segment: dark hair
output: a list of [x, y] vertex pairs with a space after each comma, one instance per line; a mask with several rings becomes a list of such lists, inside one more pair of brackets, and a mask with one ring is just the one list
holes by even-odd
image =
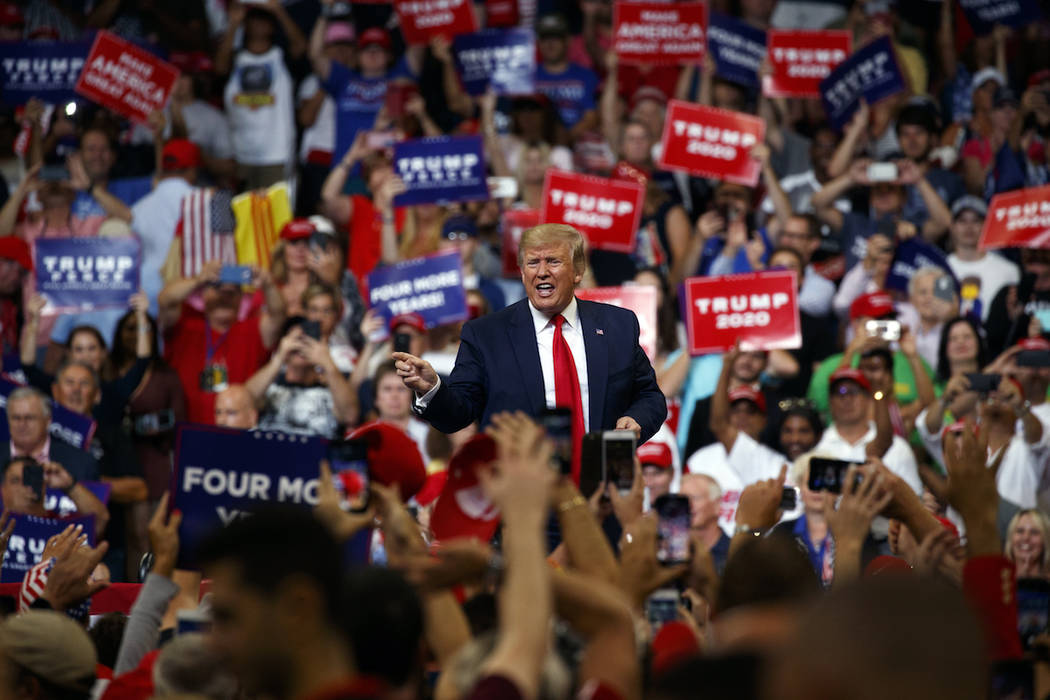
[[660, 700], [692, 700], [698, 696], [697, 689], [702, 687], [704, 700], [749, 700], [761, 697], [760, 687], [765, 660], [757, 654], [736, 653], [729, 655], [685, 658], [655, 678], [651, 690], [645, 697]]
[[901, 127], [905, 125], [913, 125], [921, 127], [931, 135], [935, 135], [939, 134], [938, 116], [931, 105], [923, 104], [908, 104], [898, 113], [895, 127], [895, 131], [898, 135]]
[[860, 354], [860, 359], [877, 358], [882, 359], [886, 366], [887, 371], [892, 372], [894, 367], [893, 353], [886, 347], [875, 347], [866, 350]]
[[350, 571], [343, 588], [345, 617], [342, 627], [348, 635], [348, 641], [353, 650], [356, 669], [361, 673], [380, 677], [394, 687], [402, 686], [414, 678], [418, 684], [422, 674], [421, 641], [423, 633], [423, 615], [421, 602], [416, 592], [401, 574], [392, 569], [369, 566], [363, 566]]
[[794, 257], [798, 260], [800, 268], [804, 270], [805, 262], [801, 254], [796, 249], [785, 246], [777, 246], [769, 253], [768, 260], [772, 260], [773, 257], [781, 253], [788, 254]]
[[197, 550], [197, 560], [202, 565], [228, 563], [236, 566], [241, 584], [265, 596], [271, 596], [289, 577], [304, 577], [316, 586], [324, 603], [324, 616], [335, 629], [341, 617], [341, 571], [342, 551], [329, 530], [306, 508], [280, 504], [264, 506], [253, 513], [211, 533]]
[[[118, 321], [115, 327], [114, 336], [107, 359], [103, 366], [102, 376], [105, 381], [112, 381], [119, 377], [124, 366], [135, 357], [136, 353], [127, 351], [123, 346], [121, 336], [128, 322], [136, 317], [136, 311], [130, 308]], [[149, 361], [151, 369], [159, 369], [167, 367], [167, 363], [160, 354], [158, 338], [158, 328], [156, 319], [147, 313], [146, 317], [150, 328], [151, 346]]]
[[971, 318], [967, 316], [960, 316], [946, 322], [942, 329], [938, 349], [935, 379], [940, 382], [945, 382], [950, 378], [951, 374], [950, 362], [947, 355], [948, 338], [952, 328], [959, 323], [967, 323], [977, 339], [977, 359], [978, 367], [984, 367], [989, 361], [987, 344], [978, 324]]
[[815, 435], [818, 443], [823, 433], [824, 425], [822, 420], [816, 409], [805, 405], [795, 405], [783, 411], [777, 430], [777, 436], [778, 442], [780, 432], [787, 420], [791, 417], [798, 417], [802, 418], [809, 424]]
[[88, 364], [82, 361], [70, 359], [65, 359], [55, 372], [53, 382], [57, 383], [67, 370], [74, 367], [78, 367], [87, 370], [94, 381], [96, 391], [101, 391], [101, 379], [98, 372]]
[[677, 349], [679, 345], [678, 336], [678, 313], [673, 291], [667, 279], [666, 273], [657, 266], [650, 266], [638, 270], [635, 274], [648, 273], [655, 275], [660, 282], [663, 303], [657, 308], [657, 352], [669, 353]]
[[397, 371], [395, 361], [391, 360], [382, 363], [377, 367], [373, 376], [372, 385], [372, 398], [374, 403], [378, 396], [378, 390], [380, 381], [385, 375], [392, 374], [397, 375]]
[[34, 458], [27, 455], [23, 455], [21, 456], [15, 456], [8, 459], [0, 466], [0, 480], [6, 479], [6, 475], [11, 465], [19, 463], [37, 465], [40, 463]]
[[88, 631], [97, 653], [99, 663], [111, 669], [115, 667], [117, 657], [127, 621], [127, 615], [121, 612], [112, 612], [102, 615]]
[[798, 603], [819, 593], [821, 588], [814, 569], [807, 556], [793, 538], [783, 537], [767, 537], [763, 538], [749, 538], [727, 561], [714, 610], [720, 614], [733, 608], [766, 603]]
[[74, 338], [77, 334], [86, 333], [93, 335], [96, 339], [103, 351], [107, 350], [108, 346], [106, 341], [99, 330], [93, 326], [87, 325], [80, 325], [73, 328], [70, 332], [67, 338], [66, 345], [67, 350], [71, 350]]

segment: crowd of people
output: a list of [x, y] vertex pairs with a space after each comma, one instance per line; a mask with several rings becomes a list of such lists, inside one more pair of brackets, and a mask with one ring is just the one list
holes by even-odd
[[[408, 45], [393, 4], [303, 0], [236, 1], [0, 0], [0, 42], [73, 42], [104, 28], [165, 58], [181, 70], [166, 107], [139, 124], [80, 97], [60, 105], [37, 99], [0, 106], [0, 342], [6, 375], [21, 385], [5, 398], [9, 439], [0, 492], [8, 514], [59, 515], [29, 485], [39, 468], [66, 510], [95, 516], [96, 548], [73, 528], [50, 540], [0, 633], [1, 685], [37, 698], [187, 694], [225, 700], [241, 692], [279, 697], [827, 697], [978, 698], [1022, 653], [1017, 614], [1036, 606], [1046, 630], [1050, 584], [1050, 251], [1034, 247], [987, 250], [979, 243], [992, 196], [1050, 183], [1050, 25], [971, 27], [958, 2], [709, 0], [709, 8], [759, 29], [832, 28], [850, 31], [854, 51], [888, 36], [905, 79], [905, 90], [858, 109], [841, 131], [832, 127], [819, 99], [775, 97], [723, 77], [710, 54], [694, 66], [627, 65], [613, 50], [613, 1], [517, 0], [515, 25], [535, 30], [535, 94], [470, 96], [461, 82], [450, 37]], [[502, 520], [492, 541], [431, 541], [433, 503], [376, 482], [366, 514], [341, 511], [324, 465], [316, 511], [268, 509], [223, 529], [199, 552], [210, 593], [200, 602], [201, 574], [176, 569], [179, 512], [167, 513], [177, 424], [184, 422], [338, 440], [377, 420], [408, 435], [432, 478], [452, 473], [456, 456], [483, 443], [478, 486]], [[800, 347], [690, 355], [683, 306], [688, 278], [789, 269], [797, 281]], [[135, 238], [141, 246], [140, 287], [127, 308], [56, 314], [35, 288], [36, 240], [81, 237]], [[554, 169], [642, 182], [645, 200], [632, 252], [591, 249], [572, 228], [548, 221], [522, 235], [514, 271], [507, 216], [542, 210], [545, 176]], [[750, 151], [762, 174], [756, 187], [660, 169], [661, 138], [670, 99], [760, 116], [766, 137]], [[480, 201], [394, 206], [405, 185], [393, 167], [393, 142], [459, 133], [481, 135], [487, 172], [513, 193]], [[385, 317], [366, 303], [368, 274], [403, 261], [453, 250], [460, 258], [469, 319], [437, 327], [417, 312]], [[243, 284], [223, 274], [235, 257], [191, 252], [192, 207], [217, 226], [241, 216], [231, 202], [244, 192], [262, 199], [281, 186], [291, 209]], [[579, 492], [594, 468], [583, 434], [627, 430], [638, 440], [633, 487]], [[676, 494], [689, 500], [689, 564], [659, 563], [657, 500]], [[90, 639], [55, 610], [87, 623], [85, 601], [109, 581], [144, 584], [132, 612], [92, 623]], [[553, 406], [572, 406], [575, 449], [561, 477], [549, 470], [550, 445], [533, 419]], [[652, 320], [574, 297], [581, 287], [653, 287], [658, 310]], [[342, 542], [375, 525], [387, 566], [345, 565]], [[812, 459], [853, 461], [839, 497], [811, 487]], [[55, 411], [95, 421], [88, 445], [73, 445], [51, 427]], [[170, 638], [179, 608], [204, 613], [212, 631]], [[1039, 660], [1026, 671], [1044, 698], [1049, 669]], [[926, 250], [916, 270], [899, 263], [914, 242]], [[483, 29], [497, 2], [470, 3]], [[651, 358], [641, 353], [639, 332], [656, 337]], [[674, 603], [669, 620], [655, 615], [659, 596]]]

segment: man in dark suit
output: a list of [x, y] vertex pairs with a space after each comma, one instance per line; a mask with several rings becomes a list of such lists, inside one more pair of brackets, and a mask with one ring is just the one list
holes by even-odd
[[[398, 373], [416, 396], [415, 411], [441, 432], [452, 433], [479, 419], [484, 427], [495, 412], [520, 410], [535, 417], [544, 409], [577, 404], [583, 408], [580, 428], [586, 431], [621, 429], [633, 431], [641, 443], [651, 437], [666, 419], [666, 402], [656, 383], [654, 369], [638, 343], [639, 323], [633, 312], [605, 304], [575, 299], [574, 290], [584, 274], [586, 262], [583, 236], [573, 228], [563, 224], [542, 224], [523, 233], [518, 256], [527, 297], [503, 310], [464, 324], [456, 364], [446, 383], [427, 362], [406, 353], [394, 353]], [[558, 378], [566, 379], [569, 386], [562, 385]]]

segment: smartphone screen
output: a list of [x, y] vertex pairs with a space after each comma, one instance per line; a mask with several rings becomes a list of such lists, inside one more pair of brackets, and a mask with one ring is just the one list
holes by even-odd
[[206, 634], [211, 631], [212, 623], [208, 616], [198, 610], [179, 610], [176, 614], [176, 623], [175, 634], [180, 635], [191, 633], [197, 633]]
[[1022, 350], [1016, 354], [1015, 360], [1018, 367], [1032, 367], [1036, 368], [1045, 367], [1050, 367], [1050, 351], [1040, 350]]
[[633, 485], [634, 475], [635, 437], [633, 433], [622, 431], [604, 431], [602, 440], [604, 481], [612, 483], [621, 491], [630, 491]]
[[572, 413], [570, 409], [562, 408], [542, 410], [540, 421], [553, 445], [552, 466], [557, 468], [560, 474], [567, 475], [572, 474], [572, 454], [573, 450], [572, 435]]
[[782, 491], [782, 495], [779, 508], [784, 511], [792, 511], [797, 507], [798, 499], [798, 487], [785, 486]]
[[342, 496], [341, 507], [352, 512], [361, 512], [368, 508], [370, 479], [366, 443], [361, 440], [332, 441], [328, 448], [328, 460], [332, 471], [336, 489]]
[[411, 341], [411, 335], [407, 333], [403, 333], [399, 332], [394, 334], [393, 345], [394, 352], [410, 353]]
[[320, 321], [305, 320], [300, 325], [303, 334], [315, 340], [320, 340], [321, 336]]
[[691, 516], [690, 503], [687, 497], [674, 494], [666, 494], [657, 498], [653, 504], [653, 510], [658, 514], [658, 540], [657, 559], [663, 566], [673, 565], [690, 561], [690, 546], [689, 533]]
[[250, 266], [238, 265], [224, 265], [221, 269], [219, 283], [246, 284], [250, 284], [252, 279], [252, 270]]
[[807, 486], [812, 491], [827, 491], [833, 493], [841, 493], [846, 473], [851, 465], [860, 466], [861, 463], [851, 462], [843, 460], [819, 457], [811, 457], [809, 467], [809, 475]]
[[970, 385], [970, 389], [980, 394], [986, 394], [991, 392], [997, 390], [1001, 382], [1001, 375], [994, 374], [968, 373], [965, 375], [968, 380]]
[[1023, 647], [1027, 650], [1031, 648], [1032, 643], [1035, 638], [1047, 632], [1050, 621], [1050, 582], [1039, 579], [1022, 578], [1017, 580], [1018, 624], [1018, 629]]
[[866, 322], [865, 327], [867, 332], [870, 337], [876, 337], [888, 341], [899, 341], [901, 333], [901, 326], [900, 322], [893, 320], [871, 320]]
[[37, 501], [42, 501], [44, 493], [44, 471], [42, 465], [35, 462], [23, 462], [23, 484], [32, 491]]
[[676, 589], [657, 589], [646, 601], [646, 614], [654, 635], [665, 623], [677, 620], [679, 616], [678, 608], [680, 596]]

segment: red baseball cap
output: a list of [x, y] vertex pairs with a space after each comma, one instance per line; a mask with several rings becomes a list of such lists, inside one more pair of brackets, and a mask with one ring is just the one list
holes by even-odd
[[1033, 338], [1023, 338], [1017, 342], [1017, 346], [1018, 346], [1025, 350], [1050, 351], [1050, 342], [1041, 337], [1035, 337]]
[[214, 68], [214, 64], [211, 58], [207, 53], [199, 51], [178, 51], [169, 53], [168, 61], [177, 67], [181, 72], [190, 74], [211, 72]]
[[841, 381], [853, 381], [870, 393], [872, 390], [871, 384], [861, 371], [857, 369], [851, 368], [841, 368], [832, 373], [829, 379], [829, 388], [834, 387], [835, 384]]
[[682, 662], [701, 655], [698, 639], [692, 629], [684, 622], [674, 620], [664, 624], [653, 638], [651, 644], [652, 657], [651, 664], [654, 676], [658, 676]]
[[364, 31], [358, 38], [358, 47], [362, 49], [373, 44], [377, 44], [390, 51], [391, 45], [390, 37], [387, 32], [381, 27], [373, 27]]
[[749, 386], [744, 385], [732, 390], [728, 393], [728, 400], [730, 404], [740, 400], [746, 400], [751, 402], [757, 406], [760, 411], [764, 413], [767, 410], [766, 401], [763, 393], [754, 389]]
[[24, 16], [20, 8], [14, 2], [0, 2], [0, 26], [10, 27], [11, 26], [20, 26], [25, 24]]
[[1029, 76], [1027, 84], [1028, 87], [1034, 87], [1050, 80], [1050, 69], [1043, 69], [1036, 72]]
[[671, 468], [673, 461], [672, 453], [670, 448], [666, 443], [650, 441], [638, 447], [636, 454], [639, 461], [643, 466], [648, 465], [656, 466], [662, 468]]
[[296, 218], [285, 223], [280, 232], [280, 238], [284, 240], [299, 240], [310, 237], [315, 231], [315, 226], [309, 219], [303, 218]]
[[425, 333], [427, 331], [423, 317], [418, 313], [412, 312], [395, 315], [391, 320], [389, 324], [389, 329], [392, 333], [399, 325], [407, 325], [415, 329], [421, 333]]
[[349, 435], [350, 439], [360, 439], [366, 442], [370, 476], [374, 481], [387, 486], [398, 483], [402, 499], [406, 500], [414, 496], [422, 487], [426, 478], [426, 474], [422, 455], [417, 445], [403, 430], [391, 424], [382, 422], [372, 422], [360, 427]]
[[201, 160], [199, 147], [191, 141], [184, 139], [172, 139], [165, 144], [162, 151], [162, 171], [169, 172], [199, 167]]
[[499, 512], [484, 493], [477, 478], [478, 469], [494, 462], [497, 456], [496, 443], [488, 436], [480, 433], [467, 441], [452, 457], [448, 466], [448, 477], [435, 505], [430, 521], [431, 530], [438, 541], [462, 537], [475, 537], [483, 541], [491, 539], [499, 523]]
[[893, 301], [889, 294], [880, 291], [863, 295], [854, 300], [850, 307], [850, 319], [852, 320], [863, 317], [878, 319], [895, 312]]
[[650, 85], [641, 85], [633, 94], [630, 101], [630, 109], [634, 109], [642, 100], [652, 100], [657, 102], [662, 105], [666, 106], [668, 102], [668, 97], [660, 88]]
[[6, 259], [16, 261], [26, 272], [34, 272], [34, 266], [32, 257], [28, 243], [19, 237], [11, 235], [9, 236], [0, 237], [0, 259]]

